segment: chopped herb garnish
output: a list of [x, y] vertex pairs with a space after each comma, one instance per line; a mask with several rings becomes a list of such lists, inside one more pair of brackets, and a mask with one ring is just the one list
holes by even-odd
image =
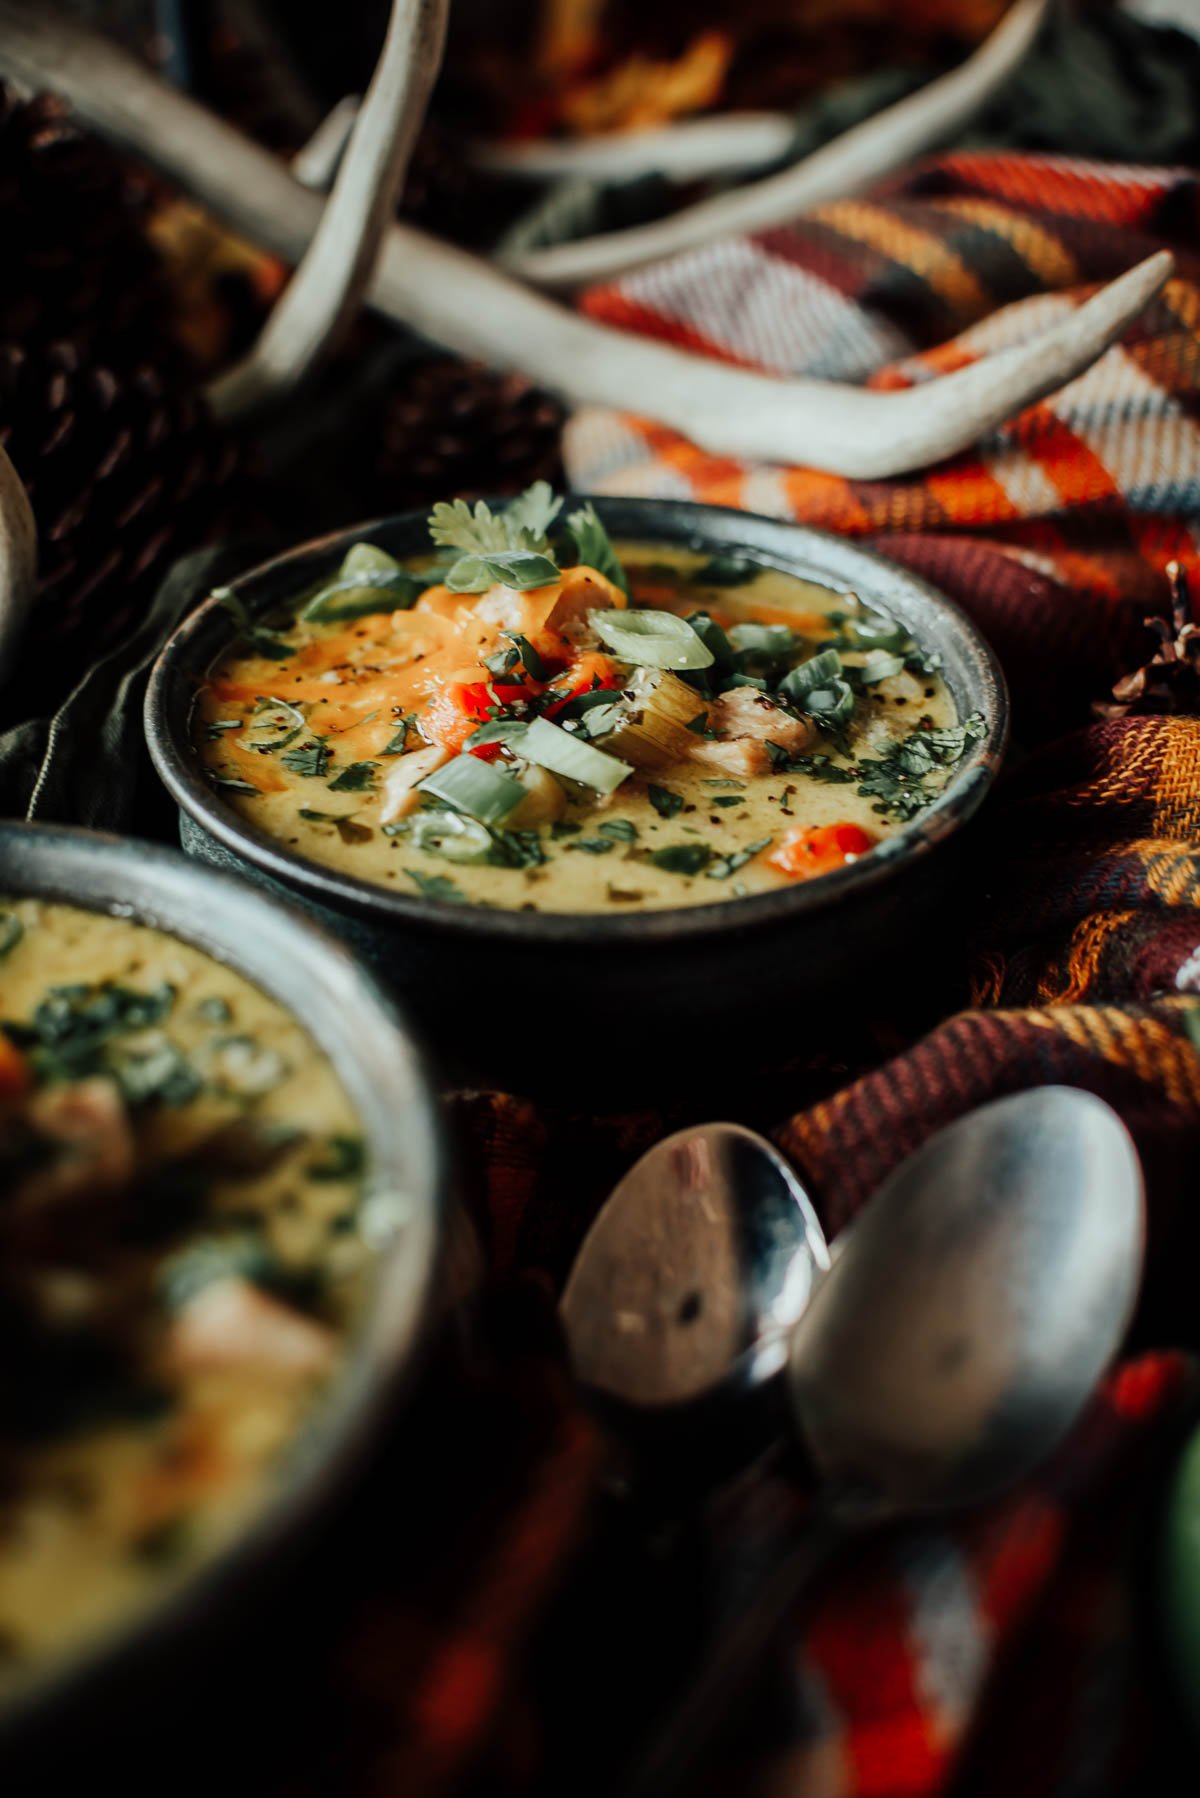
[[419, 889], [423, 896], [444, 902], [465, 903], [465, 897], [452, 879], [441, 875], [427, 875], [415, 869], [405, 867], [404, 871]]
[[605, 528], [590, 502], [572, 513], [566, 520], [566, 530], [574, 542], [579, 563], [592, 567], [609, 579], [623, 591], [628, 599], [630, 592], [629, 582]]
[[743, 795], [724, 794], [714, 796], [711, 801], [714, 806], [722, 808], [744, 804], [745, 800]]
[[647, 795], [656, 812], [664, 819], [671, 819], [681, 810], [685, 802], [683, 796], [671, 790], [652, 783], [648, 786]]
[[203, 999], [195, 1008], [198, 1016], [208, 1022], [217, 1023], [228, 1023], [232, 1017], [232, 1011], [227, 1001], [217, 994]]
[[620, 841], [631, 842], [636, 840], [638, 833], [636, 825], [631, 820], [617, 819], [600, 823], [598, 828], [601, 833]]
[[249, 796], [259, 796], [259, 789], [243, 779], [235, 776], [223, 775], [214, 770], [207, 770], [207, 776], [211, 783], [223, 789]]
[[403, 754], [407, 751], [409, 730], [416, 724], [416, 714], [407, 714], [401, 721], [399, 727], [393, 736], [380, 752], [384, 756], [391, 756]]
[[332, 753], [323, 738], [314, 738], [310, 741], [289, 750], [280, 757], [281, 764], [299, 775], [319, 778], [324, 775], [332, 758]]
[[342, 841], [348, 845], [354, 845], [371, 840], [373, 833], [372, 828], [360, 824], [348, 817], [338, 817], [335, 821], [335, 826]]
[[790, 769], [807, 775], [816, 780], [829, 784], [850, 784], [858, 778], [855, 768], [835, 763], [828, 755], [822, 754], [796, 756], [789, 765]]
[[243, 729], [243, 720], [236, 719], [221, 719], [210, 721], [206, 728], [209, 740], [217, 740], [225, 731], [239, 730]]
[[375, 783], [375, 770], [378, 764], [373, 761], [358, 761], [350, 764], [327, 784], [329, 791], [344, 791], [359, 792], [373, 790]]
[[581, 836], [567, 845], [568, 851], [580, 851], [595, 855], [600, 855], [612, 852], [616, 847], [615, 841], [610, 838], [585, 838]]
[[762, 571], [761, 565], [748, 557], [730, 553], [716, 554], [686, 578], [700, 586], [714, 587], [739, 586], [753, 581]]
[[706, 846], [699, 843], [670, 845], [652, 852], [650, 859], [655, 865], [667, 871], [686, 876], [692, 876], [702, 871], [713, 858], [713, 852]]
[[726, 879], [743, 867], [774, 840], [770, 835], [747, 846], [743, 849], [721, 858], [705, 870], [705, 877], [711, 879]]
[[497, 516], [480, 500], [473, 509], [462, 499], [434, 506], [428, 523], [434, 543], [464, 552], [446, 572], [446, 585], [453, 592], [483, 592], [496, 581], [520, 591], [557, 581], [560, 571], [550, 555], [547, 532], [561, 505], [547, 482], [537, 482]]
[[343, 1134], [334, 1134], [329, 1139], [324, 1154], [306, 1166], [305, 1173], [314, 1180], [323, 1181], [341, 1180], [360, 1176], [365, 1166], [366, 1156], [364, 1141], [359, 1137]]
[[0, 960], [12, 951], [24, 936], [24, 925], [16, 913], [9, 911], [0, 911]]
[[904, 822], [913, 818], [937, 796], [938, 789], [930, 789], [926, 783], [930, 775], [959, 761], [970, 744], [983, 738], [987, 724], [977, 712], [960, 724], [942, 729], [919, 729], [897, 744], [892, 745], [883, 757], [859, 761], [859, 794], [877, 800], [873, 809], [882, 814], [890, 813]]

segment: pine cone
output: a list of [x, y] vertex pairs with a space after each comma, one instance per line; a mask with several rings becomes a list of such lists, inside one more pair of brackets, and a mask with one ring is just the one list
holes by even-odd
[[29, 493], [39, 535], [39, 594], [23, 649], [20, 703], [27, 716], [62, 697], [93, 657], [111, 644], [139, 613], [172, 559], [203, 540], [217, 525], [234, 458], [196, 396], [168, 385], [150, 362], [132, 363], [118, 371], [93, 358], [79, 342], [63, 342], [34, 349], [0, 343], [0, 438]]
[[397, 510], [419, 507], [447, 497], [516, 493], [538, 478], [562, 485], [561, 432], [565, 414], [557, 401], [516, 374], [500, 374], [479, 364], [439, 358], [406, 370], [383, 418], [381, 447], [375, 469], [379, 504]]
[[136, 344], [138, 355], [166, 355], [171, 307], [157, 258], [142, 229], [150, 187], [99, 140], [86, 134], [70, 121], [62, 104], [47, 94], [24, 100], [0, 83], [0, 214], [4, 221], [4, 253], [0, 260], [0, 342], [17, 342], [30, 347], [68, 337], [79, 346], [102, 345], [106, 358]]
[[1186, 571], [1174, 560], [1166, 568], [1171, 595], [1171, 620], [1152, 617], [1143, 620], [1158, 645], [1148, 663], [1119, 679], [1112, 689], [1112, 700], [1094, 703], [1093, 712], [1100, 719], [1118, 719], [1134, 713], [1143, 714], [1200, 713], [1200, 625], [1195, 620]]

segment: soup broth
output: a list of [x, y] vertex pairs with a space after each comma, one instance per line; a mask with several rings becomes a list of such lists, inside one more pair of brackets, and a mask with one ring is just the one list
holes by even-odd
[[294, 1019], [246, 980], [192, 947], [125, 919], [23, 898], [0, 902], [0, 1698], [54, 1658], [107, 1631], [218, 1549], [254, 1512], [337, 1370], [364, 1296], [367, 1256], [358, 1228], [365, 1158], [356, 1115], [330, 1064]]
[[866, 610], [856, 598], [742, 557], [713, 557], [656, 544], [595, 542], [582, 540], [594, 559], [569, 563], [560, 548], [539, 585], [520, 588], [483, 574], [479, 590], [456, 591], [443, 563], [399, 564], [369, 544], [352, 551], [338, 579], [267, 625], [249, 628], [213, 669], [194, 710], [195, 747], [220, 795], [251, 825], [300, 855], [383, 887], [440, 901], [534, 911], [596, 913], [702, 905], [770, 891], [846, 866], [873, 849], [936, 798], [980, 726], [959, 718], [937, 660], [896, 621]]

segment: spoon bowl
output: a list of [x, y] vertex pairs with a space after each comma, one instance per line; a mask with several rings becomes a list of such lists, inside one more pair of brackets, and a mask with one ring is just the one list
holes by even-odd
[[588, 1389], [640, 1410], [692, 1407], [717, 1395], [742, 1396], [776, 1377], [786, 1365], [788, 1335], [829, 1266], [829, 1251], [811, 1203], [792, 1169], [765, 1139], [738, 1124], [712, 1123], [683, 1130], [659, 1143], [638, 1161], [610, 1195], [581, 1247], [560, 1304], [575, 1374]]
[[798, 1321], [791, 1344], [790, 1380], [795, 1414], [810, 1453], [826, 1482], [905, 1513], [972, 1504], [1024, 1476], [1066, 1434], [1123, 1338], [1137, 1294], [1144, 1246], [1143, 1191], [1137, 1152], [1119, 1118], [1103, 1101], [1081, 1090], [1050, 1086], [995, 1101], [944, 1129], [895, 1171], [840, 1240], [834, 1270]]

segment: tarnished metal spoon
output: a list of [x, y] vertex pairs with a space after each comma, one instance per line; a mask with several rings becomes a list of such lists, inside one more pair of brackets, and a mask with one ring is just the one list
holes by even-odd
[[790, 1333], [829, 1265], [829, 1250], [810, 1201], [794, 1172], [766, 1140], [736, 1123], [712, 1123], [683, 1130], [653, 1147], [623, 1178], [602, 1208], [578, 1254], [560, 1305], [574, 1371], [586, 1388], [629, 1408], [659, 1412], [695, 1407], [718, 1396], [745, 1396], [784, 1370]]
[[1045, 1087], [988, 1104], [940, 1132], [896, 1170], [840, 1239], [832, 1270], [816, 1287], [792, 1332], [788, 1373], [797, 1424], [823, 1482], [807, 1527], [765, 1560], [753, 1591], [648, 1754], [621, 1784], [622, 1798], [662, 1798], [686, 1777], [747, 1688], [775, 1631], [851, 1533], [884, 1520], [960, 1507], [982, 1500], [1019, 1480], [1050, 1452], [1076, 1422], [1125, 1334], [1139, 1286], [1144, 1248], [1143, 1182], [1136, 1150], [1117, 1115], [1099, 1099], [1073, 1088]]

